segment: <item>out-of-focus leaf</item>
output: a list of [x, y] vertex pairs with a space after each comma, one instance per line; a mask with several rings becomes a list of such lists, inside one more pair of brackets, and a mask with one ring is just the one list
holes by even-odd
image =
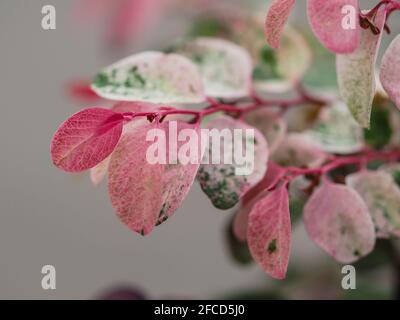
[[308, 167], [310, 168], [317, 167], [324, 163], [327, 159], [328, 155], [320, 149], [318, 145], [308, 137], [303, 134], [292, 133], [292, 134], [287, 135], [276, 151], [271, 155], [271, 159], [278, 164], [285, 167], [289, 166], [300, 167]]
[[372, 109], [371, 116], [371, 124], [370, 129], [364, 129], [364, 137], [366, 143], [374, 148], [381, 148], [390, 143], [391, 139], [392, 139], [393, 131], [390, 119], [390, 112], [387, 108], [378, 105], [374, 105]]
[[228, 227], [226, 231], [226, 240], [228, 248], [230, 255], [234, 260], [235, 261], [242, 265], [246, 265], [251, 263], [253, 260], [252, 256], [251, 256], [247, 242], [239, 241], [235, 235], [234, 236], [233, 227], [233, 220], [230, 220]]
[[266, 108], [262, 108], [257, 110], [253, 112], [247, 113], [245, 117], [245, 121], [259, 130], [264, 136], [268, 143], [269, 149], [271, 154], [275, 151], [283, 140], [287, 131], [287, 126], [286, 122], [282, 116], [279, 112], [281, 110], [274, 110]]
[[292, 89], [296, 84], [300, 82], [310, 65], [312, 56], [310, 48], [302, 35], [296, 30], [288, 27], [283, 34], [282, 38], [281, 45], [275, 52], [266, 45], [262, 46], [259, 50], [259, 57], [258, 62], [255, 67], [253, 75], [255, 89], [270, 92], [283, 92]]
[[251, 90], [252, 62], [250, 55], [245, 49], [233, 43], [226, 40], [215, 38], [202, 37], [197, 39], [182, 42], [174, 47], [175, 52], [188, 58], [195, 63], [198, 67], [203, 79], [205, 92], [207, 96], [218, 98], [241, 98], [249, 95]]
[[363, 199], [367, 205], [373, 221], [375, 225], [376, 236], [381, 238], [400, 237], [400, 189], [396, 184], [394, 180], [390, 174], [383, 171], [363, 171], [347, 176], [346, 180], [346, 184], [355, 190]]
[[272, 48], [277, 49], [280, 47], [281, 36], [289, 16], [295, 4], [295, 0], [274, 0], [268, 10], [266, 18], [264, 30], [267, 42]]
[[318, 121], [314, 125], [311, 130], [306, 133], [311, 137], [311, 139], [317, 143], [323, 151], [330, 153], [345, 154], [349, 154], [358, 152], [362, 150], [364, 146], [363, 131], [352, 117], [346, 106], [341, 102], [337, 102], [321, 111]]
[[322, 184], [313, 194], [307, 203], [304, 209], [303, 220], [308, 234], [314, 242], [339, 262], [344, 263], [351, 263], [370, 253], [373, 250], [375, 242], [375, 235], [374, 226], [366, 205], [363, 200], [356, 191], [347, 186], [333, 183], [325, 180]]
[[382, 59], [381, 66], [380, 76], [381, 82], [384, 88], [389, 95], [392, 100], [397, 106], [400, 110], [400, 89], [399, 91], [400, 83], [400, 35], [398, 35], [392, 42], [386, 51]]

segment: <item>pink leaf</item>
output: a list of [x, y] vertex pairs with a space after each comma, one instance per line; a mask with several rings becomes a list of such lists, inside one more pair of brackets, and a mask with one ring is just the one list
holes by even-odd
[[74, 98], [81, 101], [88, 102], [96, 102], [102, 99], [92, 90], [91, 85], [89, 81], [79, 80], [76, 81], [73, 81], [67, 85], [68, 93]]
[[293, 8], [295, 4], [295, 0], [274, 0], [268, 10], [265, 23], [265, 29], [264, 29], [267, 42], [272, 48], [277, 49], [279, 48], [281, 35], [284, 29], [284, 27]]
[[[142, 102], [117, 102], [112, 108], [113, 112], [124, 113], [130, 112], [134, 113], [149, 112], [154, 112], [158, 111], [162, 107], [159, 105]], [[111, 156], [110, 156], [98, 164], [90, 170], [90, 177], [93, 184], [96, 185], [100, 184], [102, 180], [106, 177]], [[134, 119], [123, 127], [122, 136], [136, 127], [146, 124], [148, 121], [146, 117], [139, 117]]]
[[[165, 141], [169, 141], [169, 132], [168, 128], [169, 122], [165, 122], [161, 124], [148, 124], [133, 128], [124, 134], [112, 156], [109, 168], [109, 190], [111, 201], [121, 221], [134, 231], [145, 235], [151, 232], [155, 225], [165, 221], [179, 207], [186, 196], [194, 180], [199, 164], [183, 164], [179, 162], [175, 164], [151, 164], [147, 156], [147, 151], [155, 142], [146, 141], [148, 131], [152, 129], [158, 129], [165, 133]], [[177, 131], [178, 136], [186, 128], [197, 129], [193, 126], [182, 122], [178, 124]], [[165, 150], [169, 151], [169, 143]], [[182, 143], [178, 145], [179, 150]]]
[[[307, 9], [309, 21], [313, 32], [325, 47], [333, 52], [342, 54], [354, 52], [358, 47], [360, 39], [360, 33], [361, 29], [359, 25], [359, 7], [358, 0], [307, 0]], [[344, 27], [346, 17], [345, 8], [351, 8], [354, 12], [349, 13], [349, 17], [354, 19], [354, 25], [347, 28]], [[350, 16], [353, 13], [354, 13], [354, 16]]]
[[248, 216], [254, 204], [259, 198], [260, 194], [261, 195], [270, 188], [276, 185], [279, 181], [285, 174], [285, 169], [277, 165], [271, 161], [269, 161], [267, 167], [268, 168], [264, 177], [261, 181], [247, 192], [246, 192], [241, 201], [241, 206], [239, 211], [236, 215], [233, 222], [233, 233], [238, 240], [243, 242], [246, 241], [247, 236], [248, 220]]
[[111, 22], [109, 32], [109, 37], [111, 41], [118, 45], [125, 44], [129, 41], [137, 39], [149, 26], [152, 26], [159, 17], [164, 9], [165, 5], [165, 0], [125, 0], [116, 7], [116, 11]]
[[311, 239], [319, 246], [338, 261], [342, 263], [351, 263], [368, 254], [373, 250], [375, 242], [375, 235], [374, 226], [366, 205], [360, 196], [352, 189], [344, 185], [336, 184], [325, 180], [322, 185], [313, 194], [305, 206], [303, 216], [305, 227]]
[[51, 144], [51, 152], [53, 163], [61, 169], [70, 172], [77, 172], [86, 170], [93, 167], [109, 156], [114, 149], [121, 135], [123, 123], [123, 116], [110, 110], [101, 108], [88, 108], [77, 113], [72, 116], [61, 125], [53, 137]]
[[249, 215], [248, 236], [248, 242], [251, 253], [254, 259], [263, 269], [268, 274], [277, 279], [285, 279], [290, 254], [291, 240], [291, 228], [288, 192], [285, 184], [274, 191], [267, 194], [255, 203]]
[[400, 52], [400, 35], [398, 35], [392, 42], [385, 53], [382, 59], [380, 75], [380, 79], [385, 90], [393, 101], [395, 102], [396, 106], [400, 109]]

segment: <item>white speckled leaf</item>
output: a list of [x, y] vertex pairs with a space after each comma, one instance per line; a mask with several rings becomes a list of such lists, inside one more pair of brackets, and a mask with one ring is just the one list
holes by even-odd
[[313, 194], [306, 204], [303, 215], [303, 220], [308, 234], [314, 242], [339, 262], [344, 263], [351, 263], [368, 254], [373, 250], [375, 242], [375, 235], [374, 226], [366, 205], [360, 196], [354, 190], [347, 186], [333, 183], [325, 180], [322, 185]]
[[392, 101], [400, 108], [400, 35], [399, 34], [392, 42], [386, 51], [382, 59], [381, 66], [380, 77], [382, 85], [386, 91], [389, 95]]
[[92, 84], [92, 89], [101, 97], [112, 100], [125, 101], [141, 101], [159, 103], [197, 103], [205, 100], [201, 77], [195, 64], [186, 58], [175, 54], [166, 54], [159, 52], [154, 52], [150, 51], [133, 55], [115, 63], [102, 71], [97, 75]]
[[266, 139], [268, 143], [270, 154], [271, 154], [277, 149], [280, 144], [284, 139], [287, 132], [287, 125], [285, 120], [280, 113], [280, 110], [274, 110], [265, 108], [261, 108], [253, 112], [246, 113], [245, 120], [248, 124], [256, 128], [263, 134]]
[[[346, 104], [354, 117], [362, 127], [369, 128], [370, 122], [372, 104], [376, 89], [375, 74], [375, 65], [383, 31], [378, 35], [373, 34], [370, 29], [362, 29], [360, 44], [357, 50], [351, 54], [341, 55], [337, 55], [337, 72], [339, 88], [342, 96]], [[385, 15], [384, 10], [380, 9], [376, 17], [376, 24], [379, 30], [383, 30]]]
[[[211, 138], [204, 154], [210, 159], [200, 166], [197, 178], [203, 190], [210, 199], [215, 207], [222, 209], [229, 209], [236, 205], [243, 194], [262, 179], [266, 171], [268, 158], [269, 154], [268, 149], [268, 145], [262, 134], [256, 129], [247, 125], [243, 122], [226, 116], [222, 116], [210, 121], [205, 128], [212, 129], [217, 129], [222, 134], [224, 129], [231, 133], [229, 137], [233, 137], [233, 130], [240, 129], [243, 133], [243, 154], [249, 154], [250, 145], [254, 146], [254, 167], [251, 175], [237, 175], [235, 171], [239, 168], [251, 168], [251, 164], [247, 163], [241, 166], [234, 162], [234, 159], [232, 164], [226, 164], [224, 161], [225, 156], [230, 155], [235, 159], [235, 153], [239, 151], [233, 147], [234, 142], [232, 138], [227, 138], [227, 148], [223, 147], [225, 139], [220, 139], [221, 160], [219, 164], [212, 164], [212, 155], [213, 143]], [[255, 141], [246, 140], [245, 129], [254, 129], [254, 133]]]
[[393, 178], [390, 174], [383, 171], [363, 171], [358, 173], [353, 174], [346, 177], [346, 184], [353, 188], [364, 200], [368, 207], [374, 223], [377, 236], [381, 238], [400, 237], [400, 190]]
[[175, 47], [175, 52], [185, 56], [194, 62], [198, 67], [202, 76], [204, 84], [204, 89], [207, 96], [218, 98], [238, 98], [248, 96], [251, 90], [252, 67], [252, 61], [249, 53], [241, 47], [229, 41], [223, 39], [202, 37], [189, 41], [181, 43]]
[[346, 106], [341, 102], [336, 102], [336, 103], [328, 107], [321, 111], [318, 121], [314, 124], [313, 128], [307, 133], [320, 147], [323, 151], [330, 153], [343, 154], [349, 154], [358, 152], [362, 150], [364, 146], [363, 130], [352, 117]]

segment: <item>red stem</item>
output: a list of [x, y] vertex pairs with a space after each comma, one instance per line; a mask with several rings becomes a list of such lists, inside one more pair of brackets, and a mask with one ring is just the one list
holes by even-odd
[[157, 119], [161, 122], [167, 116], [177, 114], [194, 116], [195, 123], [198, 123], [205, 117], [214, 113], [221, 112], [234, 113], [240, 116], [246, 113], [265, 107], [279, 107], [285, 110], [290, 107], [299, 106], [303, 104], [310, 103], [321, 105], [327, 105], [330, 101], [315, 97], [306, 91], [300, 84], [296, 89], [299, 97], [288, 99], [284, 99], [270, 100], [264, 99], [254, 94], [250, 98], [250, 103], [248, 106], [241, 108], [235, 105], [243, 101], [242, 100], [238, 100], [230, 104], [221, 103], [216, 100], [211, 98], [207, 98], [209, 105], [205, 108], [201, 110], [195, 110], [177, 109], [169, 107], [163, 107], [157, 112], [143, 112], [139, 113], [127, 112], [123, 114], [126, 122], [128, 122], [138, 117], [148, 117], [150, 121]]
[[335, 156], [327, 163], [318, 168], [312, 169], [304, 169], [291, 167], [287, 168], [287, 170], [290, 176], [290, 179], [293, 179], [298, 176], [303, 175], [324, 175], [331, 171], [343, 166], [348, 165], [362, 165], [367, 163], [371, 161], [377, 160], [392, 161], [400, 159], [400, 150], [393, 150], [389, 151], [366, 151], [363, 153], [358, 155], [345, 157], [339, 157]]

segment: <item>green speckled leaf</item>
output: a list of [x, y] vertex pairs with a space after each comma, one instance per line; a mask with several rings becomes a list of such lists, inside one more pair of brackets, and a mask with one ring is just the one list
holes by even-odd
[[186, 58], [175, 54], [164, 54], [160, 52], [145, 52], [133, 55], [115, 63], [101, 71], [95, 78], [92, 84], [92, 89], [100, 96], [106, 99], [122, 101], [139, 101], [159, 103], [196, 103], [205, 101], [201, 77], [195, 64]]
[[[227, 116], [223, 116], [210, 121], [205, 128], [212, 129], [217, 129], [224, 137], [224, 131], [230, 133], [226, 139], [220, 138], [220, 157], [221, 161], [216, 164], [212, 164], [213, 156], [213, 139], [210, 139], [209, 143], [205, 152], [205, 156], [210, 160], [205, 162], [200, 166], [197, 177], [202, 189], [210, 199], [215, 207], [222, 209], [229, 209], [235, 206], [239, 201], [243, 194], [262, 179], [266, 170], [268, 158], [268, 145], [261, 133], [257, 130], [247, 125], [241, 121], [235, 120]], [[243, 131], [247, 129], [253, 129], [254, 133], [255, 141], [246, 140], [246, 135], [243, 133], [243, 155], [251, 154], [251, 148], [254, 148], [254, 166], [251, 175], [237, 175], [237, 169], [245, 167], [250, 168], [252, 163], [246, 162], [243, 166], [236, 163], [228, 164], [224, 161], [225, 157], [231, 155], [235, 160], [235, 153], [240, 151], [234, 147], [233, 133], [235, 129], [239, 129]]]

